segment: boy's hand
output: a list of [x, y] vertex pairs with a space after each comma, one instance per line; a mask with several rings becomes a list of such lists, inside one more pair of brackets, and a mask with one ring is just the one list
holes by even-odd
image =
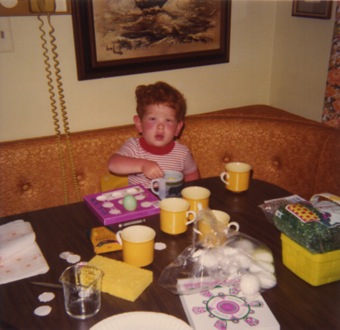
[[149, 179], [154, 179], [159, 178], [164, 176], [164, 174], [162, 170], [156, 162], [145, 160], [145, 162], [142, 167], [142, 171], [145, 176]]

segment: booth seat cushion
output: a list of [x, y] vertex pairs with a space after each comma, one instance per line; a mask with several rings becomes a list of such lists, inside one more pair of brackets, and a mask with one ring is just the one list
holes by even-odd
[[225, 163], [236, 161], [249, 163], [253, 170], [253, 177], [275, 184], [308, 199], [315, 193], [328, 192], [340, 195], [340, 167], [336, 164], [340, 164], [340, 132], [320, 124], [316, 125], [308, 122], [298, 123], [285, 120], [263, 119], [256, 120], [242, 117], [215, 117], [205, 116], [205, 118], [199, 117], [187, 121], [185, 130], [181, 139], [191, 150], [195, 159], [199, 161], [199, 167], [203, 177], [216, 176], [224, 170]]
[[[305, 198], [310, 198], [314, 193], [329, 192], [340, 196], [340, 132], [324, 125], [289, 113], [283, 110], [263, 105], [256, 105], [229, 109], [187, 117], [184, 131], [179, 140], [190, 148], [197, 163], [202, 177], [218, 176], [224, 169], [225, 162], [240, 161], [251, 164], [253, 171], [253, 177], [278, 185]], [[8, 215], [80, 201], [84, 195], [95, 193], [101, 191], [101, 178], [108, 174], [107, 165], [108, 158], [131, 136], [138, 136], [134, 124], [73, 133], [68, 137], [63, 135], [59, 138], [52, 136], [0, 143], [0, 216]]]

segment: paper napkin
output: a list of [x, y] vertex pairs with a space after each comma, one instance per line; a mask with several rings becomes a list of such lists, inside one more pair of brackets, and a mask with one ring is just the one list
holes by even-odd
[[35, 240], [35, 234], [30, 223], [22, 220], [17, 220], [1, 226], [0, 227], [0, 284], [4, 284], [40, 274], [45, 273], [49, 270], [48, 265], [40, 249]]
[[34, 243], [35, 239], [35, 234], [30, 223], [22, 220], [17, 220], [0, 226], [0, 263], [17, 253], [23, 250], [27, 247]]
[[216, 287], [216, 288], [198, 293], [180, 296], [182, 304], [191, 326], [196, 330], [216, 329], [225, 330], [238, 330], [252, 328], [258, 330], [266, 329], [267, 330], [279, 330], [280, 326], [278, 322], [263, 298], [260, 294], [250, 300], [245, 297], [239, 295], [238, 288], [230, 283], [225, 286]]

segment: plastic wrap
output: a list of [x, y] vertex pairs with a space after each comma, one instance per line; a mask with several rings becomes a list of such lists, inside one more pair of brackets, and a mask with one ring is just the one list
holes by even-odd
[[[203, 241], [197, 239], [198, 232], [197, 227], [197, 223], [195, 223], [193, 244], [189, 246], [169, 265], [164, 269], [159, 279], [159, 284], [174, 294], [188, 294], [211, 289], [228, 281], [239, 279], [238, 283], [242, 292], [245, 296], [254, 295], [260, 291], [273, 287], [276, 283], [276, 279], [272, 253], [269, 248], [262, 243], [249, 236], [226, 227], [222, 232], [215, 227], [216, 231], [205, 237]], [[209, 211], [205, 211], [204, 217], [208, 214], [213, 220], [213, 215], [209, 214]]]
[[340, 249], [340, 198], [331, 194], [326, 193], [313, 196], [310, 201], [289, 198], [264, 202], [266, 203], [260, 205], [269, 220], [283, 233], [291, 239], [307, 249], [309, 251], [313, 253], [324, 253]]

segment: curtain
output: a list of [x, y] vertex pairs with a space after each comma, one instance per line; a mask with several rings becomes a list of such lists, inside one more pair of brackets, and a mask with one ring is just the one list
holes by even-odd
[[340, 129], [340, 1], [336, 1], [336, 12], [332, 43], [327, 80], [323, 111], [322, 118], [322, 122], [330, 126]]

